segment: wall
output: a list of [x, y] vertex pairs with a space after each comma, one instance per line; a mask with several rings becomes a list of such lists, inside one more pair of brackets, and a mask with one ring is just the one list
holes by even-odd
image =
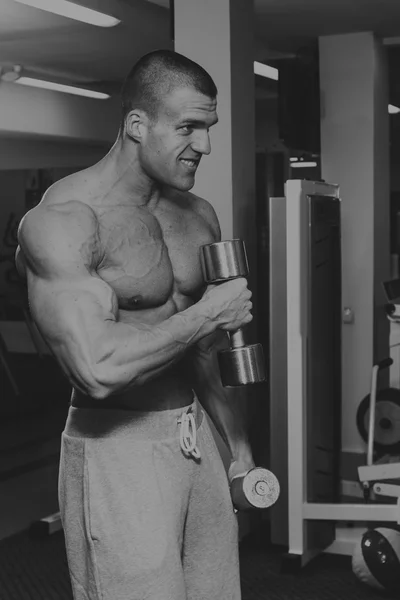
[[[391, 154], [390, 161], [390, 188], [392, 192], [400, 192], [400, 156], [397, 154]], [[395, 117], [390, 117], [393, 118]]]
[[83, 167], [96, 162], [101, 159], [111, 146], [110, 142], [103, 142], [95, 144], [80, 142], [74, 142], [62, 141], [54, 139], [39, 139], [25, 136], [12, 138], [4, 137], [0, 137], [0, 170], [52, 168], [65, 167]]
[[278, 120], [278, 103], [276, 98], [256, 100], [255, 119], [256, 150], [276, 151], [285, 150], [285, 147], [279, 139]]
[[342, 326], [342, 381], [342, 448], [348, 452], [362, 452], [365, 448], [356, 426], [356, 412], [363, 397], [369, 392], [372, 363], [388, 354], [388, 337], [383, 330], [385, 324], [382, 318], [383, 300], [379, 285], [389, 274], [389, 189], [388, 166], [389, 161], [388, 114], [387, 109], [388, 99], [382, 52], [372, 33], [361, 33], [320, 38], [320, 77], [322, 108], [321, 131], [322, 161], [322, 176], [326, 180], [340, 185], [342, 204], [342, 304], [354, 310], [354, 323]]

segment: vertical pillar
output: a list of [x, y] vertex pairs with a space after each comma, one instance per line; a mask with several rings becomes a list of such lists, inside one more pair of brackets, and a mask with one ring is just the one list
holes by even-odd
[[320, 61], [322, 178], [328, 182], [340, 184], [342, 227], [342, 307], [350, 307], [354, 313], [354, 322], [342, 325], [342, 405], [343, 409], [342, 430], [342, 451], [347, 452], [361, 452], [364, 448], [356, 427], [356, 411], [361, 400], [369, 392], [372, 363], [388, 356], [388, 325], [383, 310], [384, 298], [380, 282], [390, 277], [389, 215], [390, 192], [389, 180], [388, 85], [384, 48], [371, 32], [322, 37], [319, 41]]
[[216, 211], [220, 221], [223, 239], [239, 237], [245, 240], [250, 262], [250, 286], [255, 297], [256, 249], [255, 187], [255, 123], [253, 29], [254, 8], [251, 0], [174, 0], [174, 28], [175, 50], [197, 62], [207, 70], [214, 80], [218, 89], [218, 109], [219, 123], [211, 129], [211, 155], [203, 158], [196, 177], [194, 193], [210, 201]]

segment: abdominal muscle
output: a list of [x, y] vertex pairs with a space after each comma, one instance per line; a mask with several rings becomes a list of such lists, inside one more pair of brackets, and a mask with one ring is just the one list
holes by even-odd
[[[85, 395], [76, 389], [73, 390], [71, 402], [74, 407], [118, 409], [148, 411], [156, 411], [184, 407], [191, 404], [194, 396], [190, 376], [190, 352], [162, 374], [140, 386], [133, 387], [126, 391], [114, 394], [103, 400], [97, 400]], [[164, 320], [178, 312], [176, 303], [168, 302], [163, 308], [132, 311], [120, 311], [119, 321], [134, 325], [136, 320], [140, 323], [155, 324]], [[193, 303], [187, 298], [186, 306], [180, 306], [179, 310], [183, 310]]]

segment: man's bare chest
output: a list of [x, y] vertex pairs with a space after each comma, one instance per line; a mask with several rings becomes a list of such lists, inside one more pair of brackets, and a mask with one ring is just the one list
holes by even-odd
[[114, 290], [118, 298], [121, 309], [134, 310], [162, 306], [174, 295], [195, 296], [203, 284], [199, 254], [200, 246], [214, 241], [210, 226], [201, 216], [190, 210], [162, 209], [151, 212], [142, 208], [122, 207], [117, 209], [105, 211], [99, 214], [99, 240], [101, 260], [97, 268], [98, 273]]

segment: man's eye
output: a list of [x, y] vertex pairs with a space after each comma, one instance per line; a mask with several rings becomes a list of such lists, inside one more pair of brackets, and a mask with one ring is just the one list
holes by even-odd
[[193, 127], [189, 125], [185, 125], [187, 126], [182, 126], [180, 129], [188, 133], [192, 131], [193, 129]]

